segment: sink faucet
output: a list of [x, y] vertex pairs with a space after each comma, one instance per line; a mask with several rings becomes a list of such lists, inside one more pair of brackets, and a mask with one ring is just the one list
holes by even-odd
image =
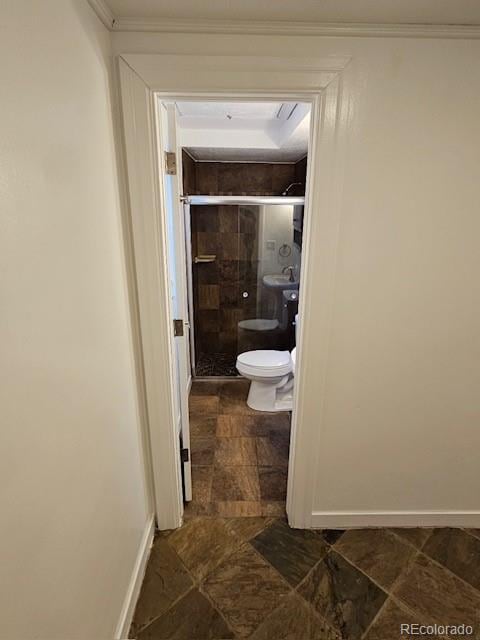
[[286, 274], [287, 271], [289, 271], [289, 280], [290, 282], [294, 282], [295, 281], [294, 274], [295, 267], [293, 266], [287, 266], [282, 269], [282, 274]]

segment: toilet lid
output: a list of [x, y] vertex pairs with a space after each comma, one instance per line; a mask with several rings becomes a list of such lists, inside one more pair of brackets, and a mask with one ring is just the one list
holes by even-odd
[[261, 369], [282, 369], [291, 364], [290, 354], [288, 351], [268, 350], [256, 350], [243, 353], [238, 356], [238, 362], [242, 364]]

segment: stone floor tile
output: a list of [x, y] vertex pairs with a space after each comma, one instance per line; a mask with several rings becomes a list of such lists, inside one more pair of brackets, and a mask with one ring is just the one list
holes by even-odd
[[194, 380], [191, 387], [190, 396], [201, 396], [205, 395], [214, 396], [218, 395], [221, 387], [222, 383], [218, 381], [204, 380]]
[[235, 635], [221, 616], [210, 603], [206, 597], [196, 589], [193, 589], [170, 609], [144, 629], [138, 635], [138, 640], [221, 640], [234, 639]]
[[255, 427], [255, 420], [253, 416], [237, 415], [219, 414], [217, 420], [217, 428], [216, 433], [217, 437], [252, 437], [256, 434]]
[[243, 540], [249, 540], [255, 536], [268, 526], [272, 521], [272, 519], [267, 517], [251, 517], [245, 518], [239, 517], [235, 517], [226, 521], [227, 526]]
[[162, 537], [156, 537], [150, 556], [135, 612], [130, 635], [133, 637], [140, 630], [162, 614], [170, 607], [172, 603], [193, 586], [193, 582], [178, 555], [169, 545], [166, 539]]
[[240, 638], [247, 638], [256, 630], [265, 617], [277, 608], [290, 590], [277, 572], [273, 569], [246, 543], [209, 575], [203, 584], [203, 588], [227, 621], [229, 625]]
[[345, 532], [345, 530], [341, 529], [322, 529], [322, 534], [325, 540], [328, 544], [333, 545], [338, 541]]
[[287, 481], [287, 469], [284, 469], [276, 467], [258, 467], [261, 501], [286, 501]]
[[192, 500], [185, 504], [185, 517], [196, 515], [212, 515], [211, 489], [213, 476], [213, 466], [191, 466], [192, 476]]
[[221, 562], [238, 548], [240, 540], [226, 525], [221, 518], [206, 518], [198, 517], [184, 522], [182, 527], [174, 531], [168, 538], [168, 542], [174, 549], [180, 557], [185, 565], [198, 580], [203, 578]]
[[401, 608], [393, 599], [389, 598], [374, 621], [364, 637], [364, 640], [407, 640], [412, 637], [409, 633], [402, 633], [402, 629], [401, 625], [412, 624], [421, 624], [421, 621], [415, 617], [408, 611]]
[[455, 574], [476, 588], [480, 590], [480, 539], [472, 536], [460, 529], [445, 528], [441, 529], [436, 529], [430, 537], [423, 548], [424, 553], [449, 569]]
[[275, 517], [286, 518], [286, 503], [285, 499], [280, 501], [261, 501], [261, 511], [263, 516], [270, 517]]
[[222, 467], [215, 466], [212, 487], [212, 499], [214, 502], [223, 501], [256, 501], [260, 500], [260, 491], [258, 474], [258, 470], [256, 466], [244, 466]]
[[212, 438], [216, 435], [217, 427], [217, 422], [218, 418], [200, 414], [201, 415], [190, 415], [190, 437], [208, 437]]
[[296, 586], [306, 575], [313, 566], [326, 555], [328, 547], [320, 532], [309, 530], [292, 529], [285, 521], [276, 520], [250, 541], [254, 547], [271, 565], [275, 567], [292, 586]]
[[219, 517], [226, 518], [252, 518], [262, 516], [262, 505], [260, 501], [246, 501], [219, 501], [212, 503], [212, 512]]
[[220, 404], [220, 398], [216, 395], [204, 395], [200, 396], [194, 395], [190, 395], [189, 400], [189, 408], [190, 414], [197, 416], [200, 415], [209, 415], [213, 416], [219, 412]]
[[212, 465], [214, 461], [214, 454], [216, 445], [215, 438], [209, 437], [192, 437], [190, 441], [191, 461], [192, 465], [199, 466], [205, 466]]
[[340, 640], [340, 636], [327, 623], [321, 619], [305, 601], [295, 593], [288, 595], [280, 606], [271, 613], [250, 638], [250, 640]]
[[477, 629], [479, 624], [480, 598], [480, 592], [453, 575], [447, 570], [433, 562], [423, 554], [419, 554], [409, 571], [404, 573], [394, 588], [393, 594], [403, 602], [424, 621], [428, 623], [449, 624], [473, 624]]
[[392, 533], [384, 529], [362, 529], [347, 531], [335, 545], [335, 550], [360, 569], [387, 591], [403, 570], [407, 568], [408, 564], [418, 552], [410, 545], [403, 542]]
[[428, 528], [392, 528], [391, 531], [419, 549], [421, 549], [431, 534], [434, 529]]
[[465, 529], [466, 532], [475, 537], [480, 539], [480, 529], [473, 529], [469, 528], [471, 529]]
[[303, 597], [313, 605], [318, 612], [330, 625], [336, 629], [344, 640], [359, 640], [368, 627], [383, 604], [388, 595], [376, 585], [365, 575], [334, 551], [331, 551], [308, 575], [304, 582], [299, 586], [298, 591]]
[[216, 439], [216, 446], [214, 458], [215, 464], [219, 466], [257, 466], [257, 456], [255, 442], [255, 438], [237, 437], [222, 437]]
[[259, 437], [255, 439], [256, 443], [257, 455], [259, 467], [260, 466], [282, 467], [287, 468], [289, 459], [289, 434], [281, 433], [273, 433], [267, 436]]

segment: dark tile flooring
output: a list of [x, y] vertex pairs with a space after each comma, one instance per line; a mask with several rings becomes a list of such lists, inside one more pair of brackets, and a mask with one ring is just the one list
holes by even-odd
[[240, 378], [236, 380], [218, 382], [208, 381], [195, 381], [192, 386], [190, 401], [191, 454], [192, 468], [193, 500], [186, 505], [185, 518], [198, 515], [227, 517], [250, 516], [284, 516], [285, 507], [290, 431], [290, 416], [289, 412], [269, 413], [258, 412], [249, 408], [246, 402], [250, 382]]
[[[289, 414], [259, 414], [249, 409], [245, 402], [248, 386], [245, 381], [195, 383], [191, 397], [191, 421], [194, 501], [188, 505], [183, 527], [156, 535], [129, 637], [141, 640], [397, 640], [420, 636], [401, 635], [401, 623], [452, 625], [471, 624], [475, 633], [467, 637], [480, 640], [480, 530], [442, 529], [382, 529], [305, 531], [288, 528], [284, 514], [289, 425]], [[461, 636], [445, 634], [427, 637], [443, 640]], [[230, 517], [245, 514], [253, 517]]]
[[226, 376], [235, 377], [239, 375], [236, 368], [236, 356], [228, 353], [201, 353], [196, 360], [195, 370], [196, 376]]
[[[306, 531], [290, 529], [283, 518], [254, 517], [248, 518], [216, 518], [199, 516], [190, 519], [178, 530], [160, 533], [156, 536], [130, 636], [142, 640], [221, 640], [232, 639], [273, 640], [402, 640], [415, 636], [401, 635], [400, 624], [411, 623], [451, 625], [464, 623], [474, 625], [474, 639], [480, 638], [480, 592], [477, 585], [480, 572], [480, 531], [449, 529], [423, 530], [371, 529], [343, 531]], [[453, 634], [433, 638], [459, 637]]]

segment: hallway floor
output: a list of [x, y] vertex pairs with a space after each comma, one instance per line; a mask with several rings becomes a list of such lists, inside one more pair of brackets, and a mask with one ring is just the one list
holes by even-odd
[[[440, 529], [382, 529], [305, 531], [290, 529], [284, 517], [290, 424], [290, 414], [259, 414], [246, 407], [247, 383], [243, 381], [195, 382], [190, 399], [192, 461], [194, 500], [187, 505], [183, 527], [156, 535], [129, 637], [144, 640], [395, 640], [416, 636], [401, 634], [400, 625], [413, 623], [449, 625], [472, 624], [475, 632], [470, 638], [480, 639], [480, 530]], [[461, 637], [447, 633], [430, 636], [440, 639]]]
[[250, 516], [284, 516], [285, 508], [290, 432], [290, 416], [288, 412], [264, 413], [251, 410], [246, 403], [249, 382], [242, 379], [228, 381], [197, 381], [193, 383], [190, 398], [190, 417], [193, 500], [186, 505], [185, 516], [202, 515], [227, 517]]
[[189, 519], [178, 531], [158, 533], [150, 558], [130, 637], [142, 640], [221, 640], [232, 639], [269, 640], [394, 640], [413, 636], [400, 634], [400, 624], [414, 623], [439, 624], [472, 624], [476, 632], [470, 638], [479, 638], [480, 586], [480, 530], [426, 529], [391, 530], [377, 529], [343, 531], [306, 531], [290, 529], [283, 518], [223, 518], [197, 517]]

